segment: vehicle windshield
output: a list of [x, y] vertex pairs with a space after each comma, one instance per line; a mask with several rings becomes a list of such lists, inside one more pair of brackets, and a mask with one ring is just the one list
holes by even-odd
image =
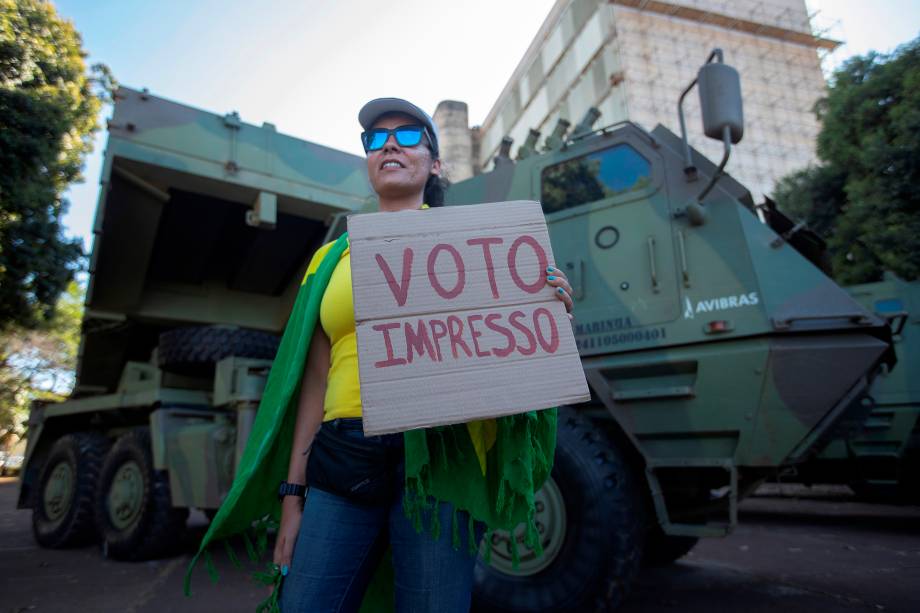
[[550, 213], [634, 191], [642, 189], [650, 183], [651, 164], [629, 144], [620, 144], [613, 147], [576, 158], [548, 167], [542, 172], [542, 204], [544, 213]]

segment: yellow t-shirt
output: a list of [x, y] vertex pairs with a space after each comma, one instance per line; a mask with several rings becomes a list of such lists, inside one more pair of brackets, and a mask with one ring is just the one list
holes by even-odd
[[324, 405], [324, 421], [340, 418], [362, 417], [358, 365], [356, 334], [354, 315], [350, 259], [350, 249], [346, 248], [332, 274], [320, 305], [320, 323], [331, 344], [330, 366], [327, 378]]
[[[320, 324], [330, 341], [331, 347], [330, 364], [324, 401], [324, 421], [340, 418], [362, 418], [359, 376], [350, 261], [350, 248], [345, 248], [331, 276], [320, 305]], [[494, 418], [466, 423], [483, 474], [486, 474], [486, 453], [495, 444], [497, 428]], [[333, 243], [329, 243], [317, 250], [308, 268], [307, 274], [314, 273]], [[422, 208], [427, 209], [427, 205], [423, 203]]]
[[[358, 418], [362, 417], [355, 322], [350, 261], [350, 248], [346, 247], [332, 274], [320, 305], [320, 323], [331, 344], [330, 366], [327, 378], [324, 405], [324, 421], [340, 418]], [[314, 272], [333, 243], [328, 243], [319, 249], [314, 256], [308, 271]], [[429, 208], [427, 204], [422, 204], [422, 209]]]

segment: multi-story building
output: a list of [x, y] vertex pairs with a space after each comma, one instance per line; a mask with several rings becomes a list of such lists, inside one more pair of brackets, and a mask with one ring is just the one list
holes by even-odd
[[[467, 130], [465, 104], [444, 101], [434, 115], [445, 135], [445, 158], [455, 181], [490, 168], [504, 136], [510, 136], [519, 146], [532, 128], [547, 136], [561, 117], [575, 125], [592, 105], [602, 112], [597, 126], [629, 120], [651, 130], [658, 122], [678, 133], [677, 100], [713, 47], [723, 48], [726, 61], [740, 71], [745, 108], [745, 137], [734, 153], [727, 170], [753, 191], [756, 200], [771, 192], [777, 179], [814, 161], [818, 124], [812, 109], [826, 89], [818, 53], [835, 48], [839, 43], [813, 34], [804, 0], [558, 0], [480, 127]], [[721, 157], [721, 144], [703, 137], [696, 93], [692, 93], [685, 104], [691, 144], [713, 159]]]

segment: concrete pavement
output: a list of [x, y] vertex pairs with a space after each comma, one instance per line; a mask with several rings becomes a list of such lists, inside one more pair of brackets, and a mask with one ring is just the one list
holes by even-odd
[[[691, 554], [674, 565], [645, 571], [623, 612], [693, 612], [726, 611], [802, 613], [849, 611], [920, 611], [920, 508], [862, 504], [842, 495], [810, 495], [810, 490], [800, 488], [800, 497], [757, 496], [742, 503], [740, 527], [728, 538], [703, 540]], [[249, 581], [248, 572], [236, 570], [222, 550], [214, 556], [222, 577], [216, 585], [210, 582], [203, 564], [196, 570], [191, 600], [181, 595], [184, 571], [206, 524], [203, 514], [193, 513], [182, 557], [148, 562], [127, 563], [105, 560], [98, 546], [69, 550], [47, 550], [37, 547], [32, 538], [29, 512], [14, 509], [18, 485], [13, 479], [0, 479], [0, 610], [4, 613], [38, 612], [59, 613], [78, 611], [131, 613], [223, 611], [253, 611], [266, 592]]]

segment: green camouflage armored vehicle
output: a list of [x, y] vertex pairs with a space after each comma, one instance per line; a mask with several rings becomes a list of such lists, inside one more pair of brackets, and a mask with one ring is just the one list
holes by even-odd
[[920, 499], [920, 381], [916, 378], [920, 368], [920, 334], [917, 329], [920, 318], [920, 281], [906, 282], [888, 272], [882, 282], [857, 285], [846, 288], [864, 307], [890, 322], [898, 365], [892, 372], [885, 371], [874, 381], [871, 394], [876, 404], [867, 419], [848, 436], [836, 439], [812, 459], [781, 476], [781, 480], [811, 483], [840, 483], [849, 485], [860, 497], [872, 500], [901, 501], [914, 502]]
[[110, 557], [140, 559], [165, 554], [177, 542], [189, 508], [216, 509], [230, 486], [271, 363], [310, 255], [325, 240], [329, 222], [337, 213], [365, 208], [370, 193], [364, 159], [279, 134], [272, 125], [248, 126], [235, 114], [217, 116], [123, 87], [117, 93], [104, 160], [75, 389], [67, 402], [34, 407], [30, 415], [28, 446], [18, 505], [32, 508], [34, 536], [42, 546], [59, 547], [101, 538]]
[[[589, 404], [562, 410], [555, 467], [536, 507], [545, 553], [538, 557], [521, 545], [522, 535], [497, 534], [491, 543], [491, 563], [477, 566], [476, 609], [489, 611], [590, 610], [614, 608], [623, 600], [642, 563], [669, 562], [688, 552], [700, 537], [726, 535], [737, 522], [738, 501], [766, 478], [817, 453], [831, 440], [863, 421], [873, 406], [868, 387], [876, 374], [894, 363], [887, 323], [859, 304], [789, 243], [804, 241], [797, 228], [775, 210], [769, 225], [762, 222], [749, 192], [722, 170], [743, 129], [738, 75], [715, 52], [698, 76], [705, 134], [723, 141], [725, 153], [718, 167], [661, 125], [650, 132], [628, 122], [593, 130], [594, 111], [567, 135], [568, 124], [562, 121], [538, 154], [535, 131], [512, 162], [507, 140], [492, 171], [453, 185], [447, 196], [450, 204], [527, 199], [542, 201], [557, 262], [570, 278], [576, 303], [574, 330], [593, 397]], [[518, 568], [511, 564], [515, 547], [522, 560]]]
[[[576, 303], [575, 333], [593, 394], [592, 403], [562, 409], [553, 477], [538, 495], [537, 512], [545, 552], [539, 557], [523, 548], [521, 535], [498, 534], [490, 544], [492, 565], [477, 568], [476, 608], [498, 610], [574, 610], [615, 607], [625, 596], [642, 562], [676, 559], [701, 537], [726, 535], [736, 523], [738, 500], [764, 479], [813, 455], [851, 423], [861, 423], [873, 406], [867, 390], [876, 372], [894, 363], [886, 321], [861, 307], [788, 243], [796, 235], [761, 223], [747, 189], [715, 166], [662, 126], [649, 133], [630, 122], [595, 130], [588, 119], [567, 135], [564, 124], [537, 154], [534, 141], [523, 148], [516, 163], [504, 155], [495, 170], [453, 186], [451, 204], [535, 198], [543, 202], [556, 256], [572, 282]], [[190, 508], [215, 509], [227, 491], [257, 406], [271, 358], [311, 251], [342, 230], [341, 214], [372, 205], [362, 159], [242, 123], [237, 116], [204, 113], [133, 90], [121, 89], [109, 129], [76, 388], [68, 402], [34, 408], [18, 506], [32, 508], [35, 537], [43, 546], [60, 547], [100, 537], [109, 556], [136, 559], [168, 552]], [[714, 98], [713, 92], [737, 90], [737, 73], [718, 62], [700, 71], [707, 133], [724, 139], [727, 150], [742, 137], [740, 93]], [[515, 547], [522, 563], [511, 563]]]

